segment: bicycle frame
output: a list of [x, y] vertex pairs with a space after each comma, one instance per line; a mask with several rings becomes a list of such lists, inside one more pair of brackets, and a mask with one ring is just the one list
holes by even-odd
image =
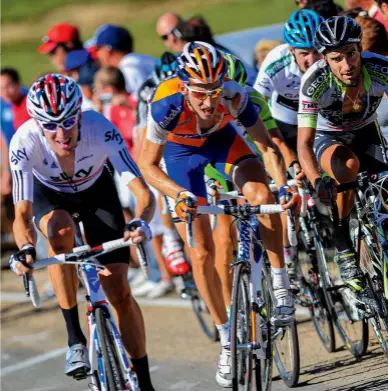
[[[140, 390], [137, 385], [138, 383], [134, 368], [127, 356], [124, 348], [107, 300], [101, 286], [96, 267], [87, 264], [83, 264], [78, 267], [85, 285], [87, 305], [87, 312], [89, 357], [91, 366], [89, 374], [92, 380], [92, 384], [97, 390], [100, 384], [100, 391], [107, 391], [108, 388], [105, 377], [105, 370], [103, 357], [101, 353], [101, 346], [98, 335], [96, 322], [94, 314], [96, 307], [102, 307], [109, 314], [107, 323], [109, 331], [113, 337], [116, 350], [120, 352], [119, 363], [123, 374], [126, 375], [125, 384], [127, 388], [135, 387], [133, 391]], [[82, 221], [76, 224], [76, 243], [80, 246], [85, 245], [82, 237], [83, 229]], [[98, 369], [100, 383], [99, 385], [95, 374], [96, 366]]]
[[[263, 261], [263, 250], [260, 241], [259, 225], [257, 217], [251, 215], [249, 219], [239, 219], [238, 236], [239, 237], [236, 261], [232, 265], [232, 267], [238, 264], [243, 263], [246, 267], [250, 269], [249, 296], [251, 308], [251, 344], [237, 344], [237, 349], [246, 349], [253, 350], [259, 359], [267, 359], [265, 350], [266, 346], [261, 332], [261, 328], [257, 326], [257, 315], [259, 315], [259, 305], [257, 297], [257, 293], [261, 293], [262, 289], [261, 277]], [[231, 309], [230, 319], [232, 319], [233, 304], [232, 302]], [[252, 250], [254, 262], [249, 262], [252, 258]], [[229, 334], [229, 342], [231, 337]]]

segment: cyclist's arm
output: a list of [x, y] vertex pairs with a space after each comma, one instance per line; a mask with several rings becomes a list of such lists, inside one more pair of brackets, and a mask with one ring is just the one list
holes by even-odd
[[9, 161], [9, 165], [11, 170], [13, 181], [13, 190], [12, 188], [15, 216], [13, 227], [13, 231], [16, 243], [19, 249], [27, 243], [36, 244], [37, 237], [33, 221], [33, 210], [32, 206], [33, 196], [32, 151], [31, 146], [34, 145], [34, 140], [30, 138], [23, 140], [21, 136], [25, 136], [23, 129], [16, 133], [10, 142]]
[[120, 180], [127, 184], [131, 192], [135, 195], [136, 201], [136, 206], [135, 217], [149, 222], [152, 218], [155, 208], [155, 198], [142, 177], [141, 172], [129, 153], [129, 152], [118, 129], [109, 121], [103, 117], [100, 119], [103, 128], [98, 134], [97, 143], [96, 148], [102, 148], [107, 157], [108, 157], [120, 178]]
[[314, 184], [317, 178], [321, 178], [318, 161], [314, 153], [313, 148], [315, 137], [316, 129], [309, 127], [298, 127], [298, 143], [297, 150], [299, 159], [302, 169], [311, 183]]
[[287, 145], [279, 129], [278, 128], [274, 128], [269, 130], [269, 133], [273, 142], [279, 149], [284, 159], [286, 167], [290, 167], [291, 163], [298, 160], [297, 154], [290, 148]]
[[32, 202], [27, 200], [15, 203], [15, 217], [13, 225], [13, 230], [15, 241], [19, 249], [26, 243], [30, 243], [35, 246], [37, 240], [37, 236], [35, 228], [33, 222], [33, 213]]
[[259, 118], [254, 125], [246, 128], [247, 131], [261, 152], [265, 166], [278, 187], [279, 188], [287, 184], [286, 173], [286, 169], [284, 161], [279, 149], [272, 140], [262, 121]]
[[144, 141], [142, 153], [140, 154], [139, 166], [146, 181], [152, 186], [171, 198], [175, 199], [177, 194], [185, 189], [180, 186], [170, 179], [168, 176], [159, 166], [164, 150], [164, 144], [160, 144], [149, 140], [148, 136]]

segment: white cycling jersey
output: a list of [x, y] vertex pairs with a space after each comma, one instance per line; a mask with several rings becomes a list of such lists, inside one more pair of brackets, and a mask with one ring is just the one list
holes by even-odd
[[149, 55], [134, 53], [129, 53], [120, 60], [119, 67], [125, 78], [127, 92], [131, 94], [136, 97], [139, 90], [142, 85], [145, 81], [151, 74], [156, 64], [156, 59]]
[[298, 66], [295, 61], [294, 56], [289, 52], [287, 44], [283, 44], [276, 47], [269, 52], [262, 65], [255, 83], [254, 88], [264, 96], [270, 98], [269, 104], [271, 109], [272, 115], [275, 119], [291, 125], [297, 125], [297, 118], [299, 95], [299, 91], [301, 82], [302, 74]]
[[102, 173], [105, 162], [109, 158], [116, 171], [120, 176], [121, 180], [127, 184], [135, 178], [141, 176], [139, 169], [131, 157], [120, 133], [114, 125], [98, 112], [90, 110], [83, 113], [79, 140], [75, 152], [75, 164], [74, 175], [70, 177], [64, 173], [54, 152], [49, 145], [41, 130], [34, 119], [30, 119], [21, 126], [11, 140], [9, 156], [13, 180], [13, 194], [14, 202], [23, 201], [33, 201], [33, 185], [34, 177], [46, 186], [60, 192], [73, 193], [85, 190], [93, 185]]

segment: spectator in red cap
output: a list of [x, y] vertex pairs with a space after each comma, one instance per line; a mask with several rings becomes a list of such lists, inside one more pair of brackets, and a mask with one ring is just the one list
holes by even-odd
[[12, 104], [13, 122], [14, 129], [17, 130], [23, 123], [27, 121], [30, 117], [27, 111], [26, 103], [27, 99], [27, 94], [23, 90], [20, 81], [20, 77], [18, 73], [15, 69], [11, 68], [1, 68], [1, 95], [4, 100]]
[[77, 27], [73, 25], [64, 23], [59, 23], [50, 28], [46, 36], [42, 37], [44, 43], [39, 46], [38, 52], [42, 54], [49, 54], [51, 61], [56, 68], [58, 72], [64, 72], [65, 68], [66, 54], [71, 51], [83, 48], [81, 40], [80, 41], [79, 31]]

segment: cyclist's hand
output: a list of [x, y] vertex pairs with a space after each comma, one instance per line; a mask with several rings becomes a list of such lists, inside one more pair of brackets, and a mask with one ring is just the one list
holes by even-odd
[[293, 190], [287, 185], [283, 186], [279, 189], [279, 200], [280, 204], [284, 207], [285, 211], [287, 209], [292, 209], [294, 214], [296, 215], [299, 213], [301, 205], [301, 198], [297, 191]]
[[150, 241], [152, 238], [152, 233], [150, 228], [148, 224], [143, 219], [135, 218], [130, 221], [124, 228], [124, 241], [131, 239], [134, 244], [138, 244], [142, 242]]
[[36, 258], [36, 252], [35, 247], [31, 244], [23, 245], [21, 250], [15, 254], [10, 257], [9, 263], [11, 270], [19, 276], [23, 276], [23, 273], [28, 273], [31, 277], [33, 269], [33, 263]]
[[335, 202], [337, 197], [337, 191], [334, 182], [334, 180], [327, 175], [325, 175], [320, 178], [316, 179], [315, 182], [314, 187], [321, 202], [322, 203], [327, 206], [331, 206], [330, 205], [331, 200]]
[[190, 214], [195, 218], [196, 216], [197, 200], [196, 196], [192, 193], [188, 191], [182, 191], [177, 194], [175, 207], [175, 211], [178, 217], [183, 221], [187, 221], [187, 215]]
[[223, 187], [219, 181], [213, 180], [209, 180], [207, 183], [207, 194], [211, 197], [215, 197], [217, 202], [220, 198], [220, 194], [218, 190], [219, 189], [223, 189]]

